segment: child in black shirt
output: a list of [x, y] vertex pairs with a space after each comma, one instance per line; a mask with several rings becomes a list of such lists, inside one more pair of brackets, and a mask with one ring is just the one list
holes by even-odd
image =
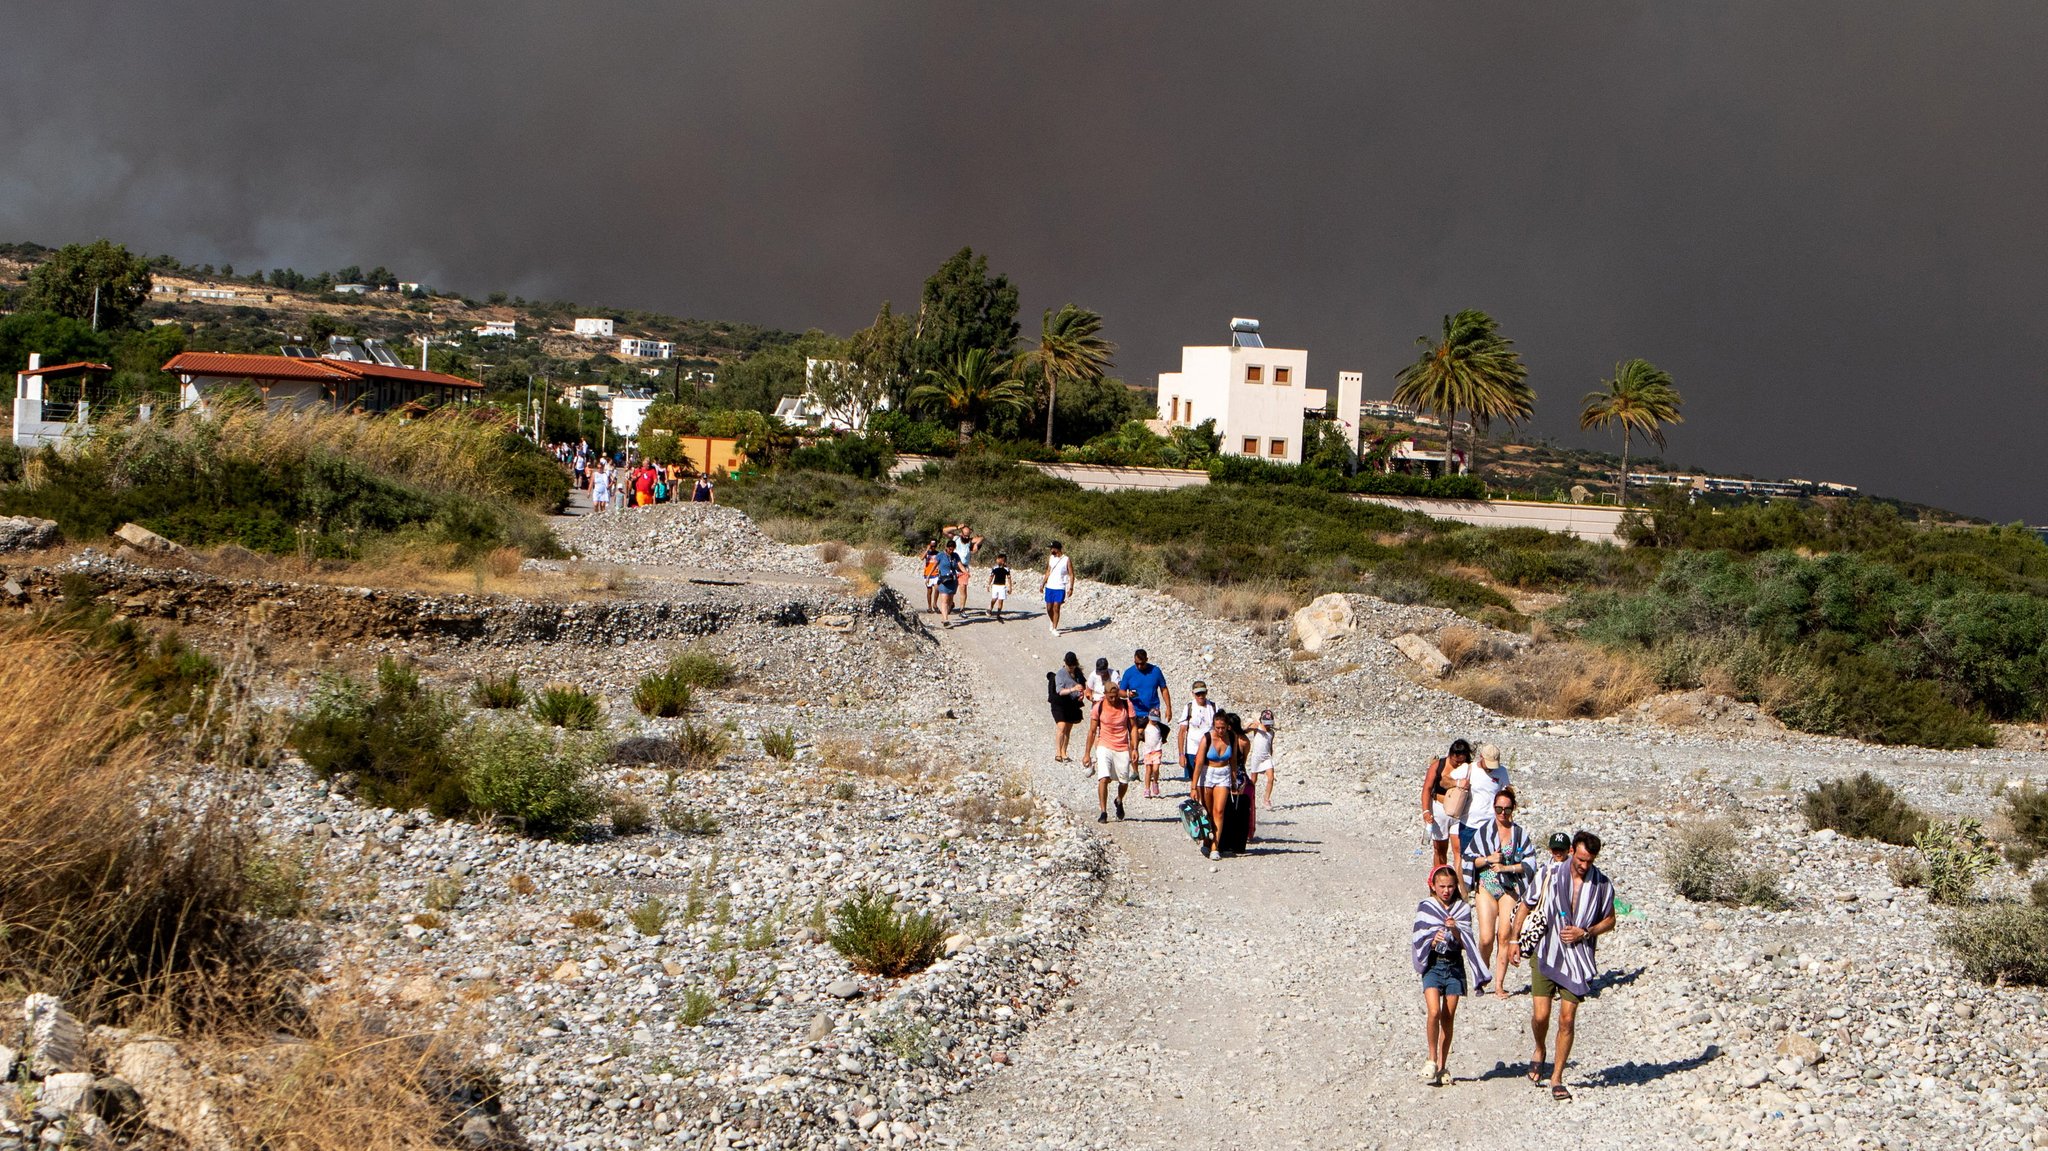
[[994, 565], [990, 571], [990, 610], [997, 622], [1004, 622], [1003, 612], [1010, 584], [1010, 569], [1008, 569], [1006, 556], [998, 554]]

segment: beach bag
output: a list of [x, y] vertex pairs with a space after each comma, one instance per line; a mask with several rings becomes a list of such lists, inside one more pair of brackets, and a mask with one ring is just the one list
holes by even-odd
[[1061, 698], [1057, 689], [1057, 673], [1049, 671], [1046, 675], [1047, 683], [1047, 696], [1049, 704], [1058, 704]]
[[1209, 812], [1198, 801], [1191, 797], [1182, 801], [1178, 808], [1179, 813], [1184, 829], [1192, 840], [1199, 842], [1213, 837], [1213, 823]]
[[[1446, 788], [1439, 803], [1447, 816], [1454, 820], [1462, 820], [1470, 806], [1471, 794], [1469, 783], [1454, 783], [1439, 773], [1438, 781], [1444, 784]], [[1447, 767], [1447, 761], [1441, 758], [1432, 761], [1432, 769], [1440, 773]]]
[[1554, 883], [1550, 875], [1545, 874], [1539, 901], [1517, 937], [1517, 945], [1524, 956], [1535, 956], [1548, 930]]

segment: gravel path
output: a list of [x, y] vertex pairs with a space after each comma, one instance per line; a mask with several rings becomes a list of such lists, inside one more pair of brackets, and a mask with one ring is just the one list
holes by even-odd
[[[1732, 739], [1610, 724], [1511, 721], [1407, 680], [1384, 638], [1429, 622], [1390, 604], [1302, 677], [1275, 639], [1190, 615], [1172, 601], [1137, 590], [1083, 585], [1056, 639], [1036, 613], [1028, 574], [1017, 602], [1035, 614], [1001, 625], [978, 615], [939, 636], [942, 654], [972, 685], [983, 732], [1011, 763], [1029, 764], [1034, 787], [1094, 826], [1094, 788], [1079, 766], [1051, 763], [1042, 676], [1066, 649], [1122, 667], [1145, 645], [1178, 693], [1200, 675], [1232, 709], [1280, 711], [1282, 787], [1253, 852], [1215, 865], [1197, 856], [1174, 819], [1177, 781], [1166, 800], [1130, 799], [1131, 820], [1096, 828], [1111, 842], [1112, 883], [1077, 957], [1074, 994], [1013, 1053], [1013, 1067], [968, 1096], [945, 1135], [973, 1148], [1403, 1147], [1448, 1136], [1455, 1146], [1501, 1136], [1600, 1147], [1802, 1144], [1907, 1147], [1961, 1131], [2048, 1147], [2041, 1092], [2048, 1054], [2038, 995], [1970, 984], [1936, 947], [1924, 895], [1890, 887], [1883, 847], [1804, 832], [1790, 796], [1809, 781], [1874, 768], [1936, 813], [1981, 812], [1983, 790], [1956, 780], [2043, 775], [2042, 757], [2002, 752], [1938, 753], [1792, 736]], [[1405, 942], [1423, 871], [1414, 793], [1420, 763], [1456, 734], [1506, 747], [1532, 830], [1594, 826], [1609, 842], [1601, 863], [1636, 910], [1600, 948], [1610, 985], [1584, 1008], [1569, 1076], [1577, 1101], [1560, 1106], [1521, 1077], [1529, 1049], [1526, 967], [1508, 977], [1513, 998], [1464, 1000], [1446, 1090], [1424, 1086], [1419, 986], [1408, 965]], [[1750, 824], [1756, 860], [1782, 872], [1796, 906], [1782, 913], [1692, 905], [1671, 896], [1658, 875], [1664, 836], [1676, 820], [1726, 813]], [[916, 581], [900, 564], [891, 581], [915, 603]], [[1991, 885], [2010, 895], [2020, 881], [1999, 876]]]

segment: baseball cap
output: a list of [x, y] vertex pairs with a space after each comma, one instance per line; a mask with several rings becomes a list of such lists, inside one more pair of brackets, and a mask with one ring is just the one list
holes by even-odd
[[1206, 683], [1201, 680], [1195, 680], [1192, 685], [1192, 691], [1196, 693], [1205, 693], [1207, 689]]
[[1570, 835], [1561, 831], [1552, 833], [1548, 839], [1548, 848], [1553, 851], [1569, 851], [1572, 846], [1572, 840]]

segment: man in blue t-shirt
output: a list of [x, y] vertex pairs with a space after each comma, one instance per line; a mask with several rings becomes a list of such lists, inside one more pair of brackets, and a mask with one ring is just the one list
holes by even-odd
[[1153, 715], [1166, 717], [1171, 715], [1171, 699], [1164, 672], [1149, 662], [1145, 649], [1137, 649], [1134, 653], [1134, 663], [1124, 671], [1118, 682], [1130, 699], [1134, 722], [1141, 725]]

